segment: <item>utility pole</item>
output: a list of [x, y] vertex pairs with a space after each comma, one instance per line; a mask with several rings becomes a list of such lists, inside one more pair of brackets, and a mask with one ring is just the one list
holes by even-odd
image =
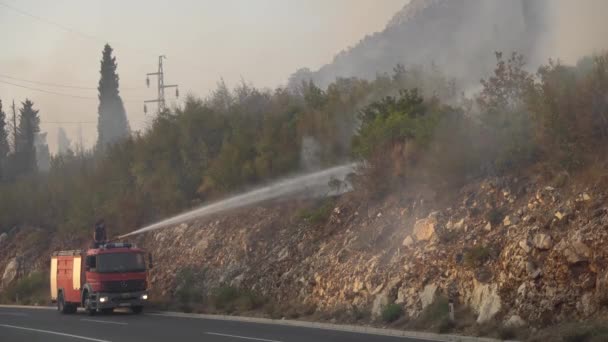
[[18, 142], [17, 131], [16, 112], [14, 98], [12, 102], [13, 122], [13, 143], [14, 153], [18, 152], [17, 151]]
[[166, 110], [165, 93], [165, 88], [176, 88], [176, 97], [179, 97], [179, 92], [178, 85], [165, 85], [164, 80], [163, 59], [166, 59], [166, 56], [160, 55], [158, 61], [158, 71], [154, 73], [147, 73], [146, 83], [149, 88], [150, 82], [149, 76], [157, 76], [157, 99], [144, 101], [144, 113], [147, 113], [147, 103], [157, 103], [158, 114], [160, 114]]

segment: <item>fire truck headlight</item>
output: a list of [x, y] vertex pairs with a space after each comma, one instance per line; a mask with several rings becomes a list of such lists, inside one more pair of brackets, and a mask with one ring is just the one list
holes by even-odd
[[104, 303], [108, 301], [108, 298], [106, 297], [100, 297], [99, 300], [100, 303]]
[[144, 294], [141, 296], [142, 300], [147, 300], [148, 299], [148, 295], [146, 294]]

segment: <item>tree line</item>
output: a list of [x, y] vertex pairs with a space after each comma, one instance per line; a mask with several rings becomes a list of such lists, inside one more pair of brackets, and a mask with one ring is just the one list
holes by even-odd
[[[476, 177], [501, 174], [541, 162], [559, 170], [574, 171], [596, 160], [598, 148], [608, 137], [607, 105], [605, 95], [608, 91], [606, 55], [584, 58], [575, 66], [567, 66], [551, 61], [534, 73], [527, 71], [522, 55], [498, 55], [494, 73], [482, 81], [482, 91], [465, 97], [456, 83], [434, 67], [396, 67], [392, 74], [380, 74], [373, 80], [341, 77], [323, 90], [308, 79], [288, 88], [259, 89], [245, 82], [230, 90], [222, 81], [205, 99], [190, 95], [181, 106], [157, 115], [148, 131], [130, 135], [126, 129], [99, 148], [81, 153], [64, 153], [52, 157], [50, 171], [0, 184], [0, 231], [16, 225], [34, 225], [56, 232], [66, 241], [86, 236], [95, 219], [105, 217], [112, 235], [125, 232], [206, 202], [307, 169], [323, 168], [354, 159], [362, 160], [361, 166], [353, 180], [356, 189], [374, 198], [424, 184], [438, 193], [460, 185]], [[118, 87], [116, 67], [102, 67], [102, 74], [115, 75], [109, 82], [100, 82], [100, 90]], [[110, 91], [115, 108], [120, 108], [118, 91]], [[122, 129], [128, 121], [120, 119]]]

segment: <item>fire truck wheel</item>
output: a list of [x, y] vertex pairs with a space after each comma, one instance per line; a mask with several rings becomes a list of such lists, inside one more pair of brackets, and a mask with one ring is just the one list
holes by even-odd
[[60, 292], [57, 297], [57, 309], [60, 313], [64, 314], [68, 313], [67, 312], [64, 299], [63, 297], [63, 293], [61, 292]]
[[85, 292], [84, 308], [88, 315], [93, 316], [95, 315], [97, 310], [93, 308], [92, 307], [89, 293], [87, 292]]
[[143, 311], [143, 306], [135, 306], [131, 308], [133, 313], [136, 314], [141, 314]]
[[106, 308], [101, 310], [102, 314], [107, 315], [112, 314], [114, 310], [113, 308]]

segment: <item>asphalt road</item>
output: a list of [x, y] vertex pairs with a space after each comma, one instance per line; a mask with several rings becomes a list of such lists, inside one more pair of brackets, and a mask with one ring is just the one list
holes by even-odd
[[250, 341], [273, 342], [351, 342], [373, 341], [386, 342], [420, 342], [421, 340], [399, 337], [393, 337], [310, 328], [245, 322], [161, 316], [149, 314], [135, 315], [125, 312], [118, 312], [111, 315], [88, 316], [83, 311], [73, 315], [62, 315], [53, 310], [21, 308], [0, 308], [0, 342], [31, 341], [55, 342], [60, 341], [84, 341], [107, 342], [132, 341], [151, 342], [163, 341], [178, 342], [194, 341], [201, 342], [246, 342]]

